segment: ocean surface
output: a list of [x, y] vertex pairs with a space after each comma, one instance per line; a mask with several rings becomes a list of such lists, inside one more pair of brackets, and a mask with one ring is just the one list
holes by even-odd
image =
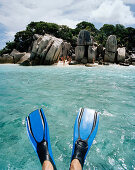
[[43, 108], [46, 115], [49, 126], [52, 150], [56, 165], [58, 170], [69, 170], [72, 149], [73, 135], [73, 128], [76, 116], [80, 107], [85, 107], [94, 109], [100, 112], [100, 120], [97, 135], [89, 152], [83, 169], [89, 170], [104, 169], [108, 170], [113, 169], [127, 170], [135, 169], [135, 66], [126, 67], [113, 65], [114, 66], [102, 66], [89, 68], [84, 66], [58, 67], [54, 66], [44, 66], [26, 67], [15, 65], [0, 65], [0, 170], [12, 170], [16, 169], [27, 170], [40, 170], [41, 166], [37, 156], [34, 151], [28, 138], [26, 130], [25, 117], [31, 112], [36, 109]]

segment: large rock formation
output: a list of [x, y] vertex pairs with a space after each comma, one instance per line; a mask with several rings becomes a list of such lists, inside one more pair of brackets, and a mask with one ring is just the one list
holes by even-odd
[[81, 30], [78, 37], [77, 41], [77, 45], [80, 46], [90, 45], [91, 43], [90, 33], [89, 32], [85, 30]]
[[117, 40], [115, 35], [110, 35], [107, 40], [105, 48], [106, 48], [105, 53], [104, 60], [105, 62], [109, 62], [114, 63], [115, 61], [116, 54], [117, 48]]
[[7, 63], [14, 63], [13, 57], [11, 55], [7, 54], [2, 54], [4, 55], [0, 56], [0, 64]]
[[62, 50], [60, 56], [63, 57], [67, 58], [69, 52], [71, 48], [71, 44], [66, 42], [63, 42], [62, 45]]
[[11, 53], [12, 54], [3, 54], [0, 58], [0, 63], [9, 63], [16, 64], [20, 64], [29, 59], [30, 57], [30, 53], [23, 52], [23, 53], [18, 52], [15, 48]]
[[13, 57], [14, 64], [19, 62], [22, 57], [27, 53], [25, 52], [21, 53], [19, 52], [15, 49], [14, 48], [10, 55]]
[[88, 61], [89, 63], [93, 63], [96, 59], [97, 53], [97, 47], [93, 46], [89, 46], [88, 51]]
[[0, 57], [0, 63], [11, 63], [25, 65], [49, 65], [58, 62], [60, 56], [62, 56], [67, 57], [71, 47], [71, 44], [63, 41], [63, 40], [50, 35], [46, 34], [44, 36], [36, 34], [32, 37], [34, 38], [34, 42], [31, 44], [32, 48], [31, 54], [29, 53], [23, 52], [23, 53], [18, 51], [15, 49], [12, 51], [10, 55], [8, 54], [4, 54], [4, 55]]
[[119, 63], [120, 62], [124, 62], [125, 61], [126, 53], [126, 48], [124, 47], [122, 48], [118, 48], [117, 51], [117, 62]]
[[64, 43], [63, 40], [47, 34], [43, 36], [37, 35], [38, 34], [34, 35], [35, 40], [33, 44], [32, 52], [31, 53], [30, 60], [33, 66], [34, 65], [49, 65], [54, 63], [57, 62], [59, 57], [62, 53], [62, 44]]
[[81, 62], [81, 61], [85, 56], [85, 46], [77, 46], [75, 49], [75, 60], [79, 62]]
[[97, 47], [97, 60], [100, 61], [101, 59], [105, 59], [104, 58], [105, 51], [102, 44], [99, 44]]
[[17, 64], [21, 64], [24, 63], [24, 62], [29, 60], [30, 58], [30, 53], [25, 53], [25, 55], [21, 57], [21, 58], [17, 63]]
[[91, 58], [93, 58], [93, 51], [92, 44], [93, 46], [92, 42], [94, 41], [91, 40], [90, 33], [88, 31], [84, 30], [83, 30], [81, 31], [80, 31], [77, 42], [77, 47], [75, 49], [75, 56], [76, 56], [75, 60], [80, 63], [86, 64], [87, 62], [91, 62]]

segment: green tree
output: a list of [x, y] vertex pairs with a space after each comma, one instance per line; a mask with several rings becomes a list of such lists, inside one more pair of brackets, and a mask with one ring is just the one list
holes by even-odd
[[125, 39], [125, 46], [130, 50], [132, 50], [132, 47], [135, 47], [135, 29], [131, 27], [128, 27], [127, 29], [126, 27], [127, 35]]
[[33, 40], [33, 33], [30, 31], [26, 31], [28, 30], [24, 31], [21, 31], [16, 33], [15, 38], [14, 40], [16, 45], [16, 49], [21, 52], [26, 51], [27, 52], [29, 47], [31, 44]]
[[89, 22], [84, 21], [79, 23], [76, 25], [75, 32], [75, 34], [79, 34], [80, 31], [84, 29], [88, 30], [91, 34], [92, 35], [93, 34], [94, 36], [96, 32], [97, 34], [98, 30], [95, 28], [94, 24], [93, 24]]
[[96, 34], [95, 39], [98, 43], [103, 45], [104, 47], [105, 45], [108, 37], [103, 31], [99, 31], [97, 35]]
[[100, 29], [100, 31], [106, 35], [107, 36], [115, 34], [115, 26], [113, 25], [108, 24], [104, 24]]
[[58, 35], [59, 27], [57, 24], [53, 23], [49, 23], [41, 21], [39, 22], [32, 22], [29, 24], [28, 25], [26, 29], [27, 30], [33, 33], [33, 34], [37, 34], [44, 35], [45, 33], [50, 34], [57, 36]]
[[13, 42], [7, 42], [5, 47], [1, 50], [0, 51], [0, 55], [7, 53], [10, 53], [15, 47], [18, 51], [22, 52], [25, 51], [27, 52], [33, 41], [33, 35], [36, 34], [44, 35], [45, 33], [50, 34], [67, 41], [71, 43], [71, 45], [75, 47], [76, 45], [77, 38], [80, 31], [84, 29], [88, 30], [92, 36], [93, 36], [96, 41], [104, 46], [109, 35], [116, 35], [118, 43], [118, 44], [126, 46], [128, 49], [132, 49], [132, 47], [135, 47], [135, 29], [131, 27], [126, 28], [122, 25], [120, 24], [116, 24], [116, 26], [109, 24], [104, 24], [99, 30], [95, 28], [94, 24], [93, 24], [89, 22], [83, 21], [77, 24], [75, 29], [72, 29], [65, 25], [60, 25], [53, 23], [49, 23], [41, 21], [39, 22], [31, 22], [31, 23], [27, 25], [26, 30], [22, 31], [16, 33], [15, 38]]
[[10, 42], [11, 41], [7, 42], [5, 47], [1, 50], [0, 51], [0, 56], [2, 56], [2, 55], [7, 53], [11, 53], [14, 48], [16, 48], [16, 43], [14, 41]]
[[115, 29], [115, 34], [117, 38], [118, 41], [118, 45], [124, 46], [125, 44], [125, 39], [127, 35], [127, 31], [125, 27], [124, 26], [120, 24], [116, 24]]
[[58, 37], [68, 41], [70, 42], [71, 41], [73, 37], [71, 28], [69, 28], [69, 27], [65, 25], [61, 25], [59, 28], [58, 35]]

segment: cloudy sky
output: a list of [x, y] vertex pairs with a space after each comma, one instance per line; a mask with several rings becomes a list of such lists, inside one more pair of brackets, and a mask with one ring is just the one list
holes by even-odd
[[26, 28], [26, 25], [33, 21], [39, 21], [54, 22], [54, 23], [67, 25], [73, 28], [77, 25], [76, 24], [84, 20], [90, 22], [94, 23], [97, 28], [100, 28], [104, 23], [113, 24], [117, 24], [117, 23], [125, 25], [125, 27], [131, 26], [135, 28], [135, 0], [39, 0], [0, 0], [0, 49], [5, 46], [5, 42], [12, 41], [15, 33]]

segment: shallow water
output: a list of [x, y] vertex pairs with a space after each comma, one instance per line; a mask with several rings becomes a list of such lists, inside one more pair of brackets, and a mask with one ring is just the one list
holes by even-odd
[[84, 169], [135, 169], [135, 67], [110, 66], [96, 67], [90, 68], [82, 66], [70, 67], [41, 66], [33, 67], [25, 67], [9, 65], [0, 65], [0, 169], [27, 169], [32, 170], [41, 169], [39, 161], [28, 139], [25, 124], [25, 117], [34, 110], [42, 107], [44, 109], [50, 129], [50, 135], [53, 154], [58, 170], [69, 169], [72, 149], [73, 129], [74, 122], [78, 111], [80, 107], [86, 107], [94, 109], [101, 112], [98, 133], [87, 157], [84, 167]]

